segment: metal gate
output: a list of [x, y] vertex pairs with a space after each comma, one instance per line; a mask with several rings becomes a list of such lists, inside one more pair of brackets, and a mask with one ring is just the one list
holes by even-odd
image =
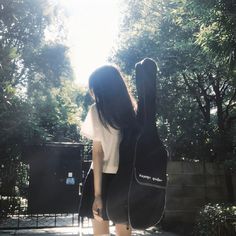
[[[28, 166], [27, 171], [29, 184], [25, 191], [24, 197], [18, 194], [9, 196], [1, 192], [0, 199], [0, 206], [1, 210], [0, 219], [0, 229], [10, 229], [29, 228], [79, 226], [78, 208], [82, 189], [82, 184], [91, 162], [91, 146], [75, 143], [47, 143], [43, 145], [31, 146], [26, 147], [23, 153], [23, 164]], [[14, 202], [14, 207], [11, 206]]]

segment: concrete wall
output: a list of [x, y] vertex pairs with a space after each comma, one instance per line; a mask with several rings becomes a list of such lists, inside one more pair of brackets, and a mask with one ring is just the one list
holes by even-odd
[[167, 198], [165, 215], [164, 222], [176, 222], [193, 223], [198, 212], [200, 208], [208, 202], [215, 203], [225, 202], [227, 199], [227, 195], [223, 167], [214, 163], [205, 163], [205, 169], [203, 163], [195, 162], [169, 161], [167, 171], [168, 175], [168, 179]]

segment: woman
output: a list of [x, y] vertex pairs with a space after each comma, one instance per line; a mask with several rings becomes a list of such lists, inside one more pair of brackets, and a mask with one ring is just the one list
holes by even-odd
[[[91, 95], [95, 100], [95, 104], [91, 106], [84, 122], [81, 128], [81, 134], [92, 140], [93, 140], [92, 159], [92, 165], [86, 179], [79, 211], [80, 216], [92, 218], [92, 220], [94, 235], [109, 235], [109, 220], [105, 209], [106, 203], [106, 197], [110, 182], [111, 182], [117, 172], [119, 164], [119, 145], [121, 141], [123, 131], [127, 128], [132, 128], [136, 124], [134, 106], [123, 79], [119, 71], [116, 67], [109, 65], [105, 65], [95, 70], [91, 75], [89, 79], [89, 87]], [[127, 236], [131, 235], [131, 229], [127, 225], [117, 224], [115, 226], [117, 236]]]

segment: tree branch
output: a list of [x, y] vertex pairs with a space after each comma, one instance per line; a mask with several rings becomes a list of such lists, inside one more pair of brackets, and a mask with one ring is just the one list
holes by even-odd
[[207, 123], [211, 122], [210, 121], [210, 101], [207, 97], [207, 95], [205, 91], [204, 99], [206, 104], [205, 106], [203, 105], [201, 100], [200, 99], [201, 93], [200, 96], [198, 95], [196, 91], [193, 87], [193, 86], [190, 85], [187, 79], [185, 74], [183, 73], [182, 75], [187, 86], [192, 94], [195, 98], [199, 106], [200, 110], [202, 113]]
[[229, 110], [232, 104], [232, 103], [236, 97], [236, 89], [235, 89], [233, 94], [227, 106], [226, 107], [225, 114], [226, 112], [225, 119], [227, 119], [229, 115]]
[[225, 91], [226, 91], [229, 85], [230, 84], [225, 84], [230, 80], [225, 80], [222, 85], [220, 89], [220, 93], [221, 93], [223, 97], [225, 95]]

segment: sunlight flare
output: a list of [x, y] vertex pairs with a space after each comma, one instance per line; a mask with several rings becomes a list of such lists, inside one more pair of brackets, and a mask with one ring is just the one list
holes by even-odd
[[80, 84], [86, 85], [89, 74], [98, 66], [107, 62], [107, 58], [117, 36], [118, 32], [119, 8], [116, 0], [60, 0], [60, 4], [65, 8], [68, 14], [68, 38], [69, 42], [71, 62], [75, 73], [76, 79]]

